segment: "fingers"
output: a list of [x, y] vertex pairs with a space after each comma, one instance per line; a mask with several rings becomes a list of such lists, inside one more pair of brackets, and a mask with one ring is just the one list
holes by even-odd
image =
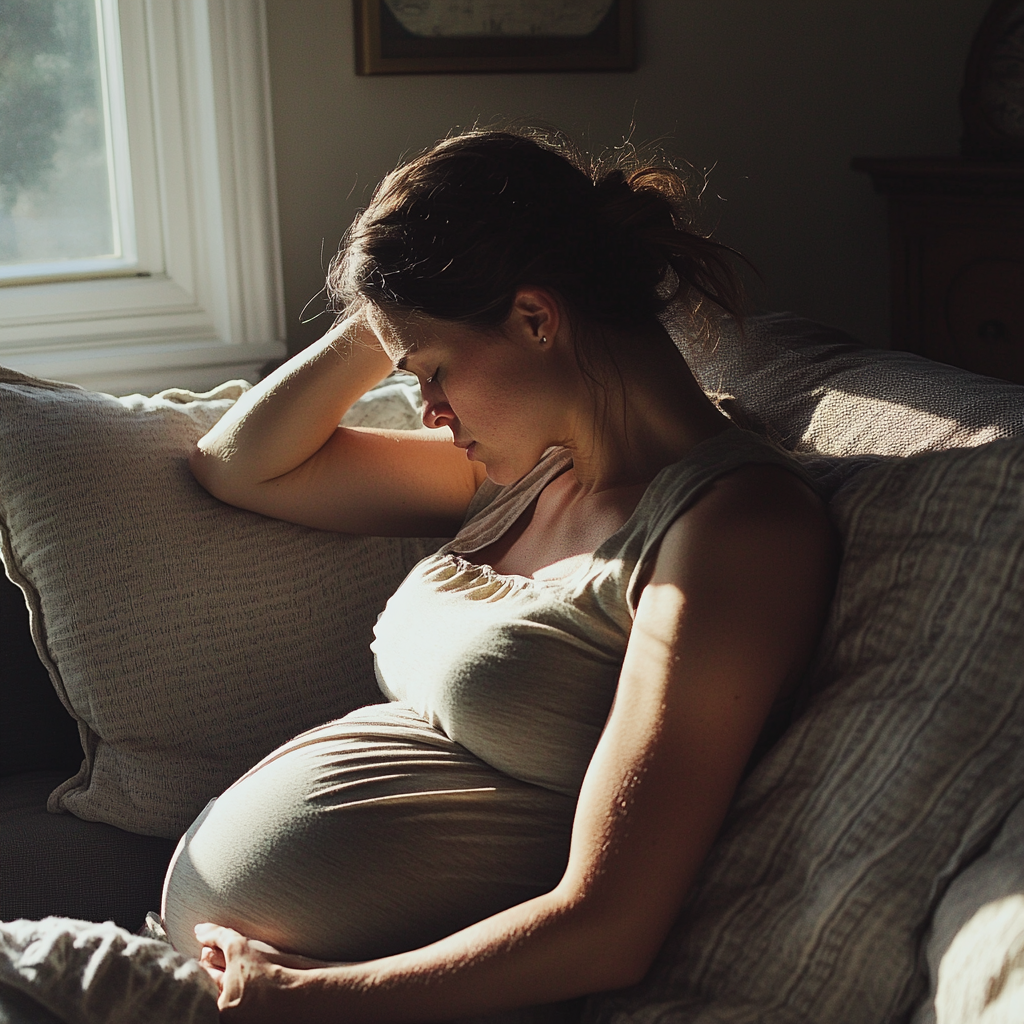
[[204, 946], [201, 952], [199, 959], [200, 963], [205, 967], [223, 971], [226, 966], [226, 960], [222, 950], [218, 947]]
[[194, 926], [194, 934], [203, 947], [216, 947], [226, 952], [229, 944], [245, 941], [245, 937], [232, 929], [210, 923], [202, 923]]
[[194, 934], [203, 947], [200, 957], [200, 963], [217, 983], [219, 992], [218, 1006], [221, 1010], [236, 1006], [241, 1000], [243, 982], [238, 969], [230, 970], [232, 959], [237, 963], [244, 953], [249, 941], [239, 933], [231, 929], [209, 923], [195, 925]]
[[218, 997], [218, 1003], [223, 989], [224, 972], [223, 971], [200, 960], [200, 965], [216, 985]]
[[245, 950], [262, 954], [268, 957], [279, 957], [283, 955], [277, 948], [261, 940], [249, 938], [230, 928], [209, 923], [195, 925], [194, 932], [198, 941], [205, 947], [216, 947], [229, 957]]

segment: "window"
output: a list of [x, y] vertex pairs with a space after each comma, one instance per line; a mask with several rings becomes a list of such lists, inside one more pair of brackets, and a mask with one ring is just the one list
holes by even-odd
[[[233, 376], [253, 377], [264, 363], [285, 353], [263, 4], [260, 0], [22, 0], [21, 6], [35, 14], [34, 88], [43, 105], [31, 116], [36, 152], [24, 154], [19, 168], [0, 155], [0, 364], [117, 393], [181, 385], [202, 389]], [[4, 100], [0, 91], [0, 117], [18, 116]]]
[[121, 74], [120, 39], [114, 0], [7, 0], [0, 30], [0, 174], [0, 281], [11, 282], [118, 272], [129, 273], [137, 268], [127, 123]]

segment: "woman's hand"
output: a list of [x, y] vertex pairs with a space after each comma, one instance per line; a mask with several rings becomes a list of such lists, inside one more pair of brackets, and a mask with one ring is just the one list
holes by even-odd
[[196, 938], [203, 944], [200, 962], [219, 988], [218, 1006], [224, 1020], [249, 1024], [278, 1024], [289, 1019], [296, 1009], [294, 998], [289, 1001], [288, 994], [301, 978], [296, 972], [331, 966], [327, 962], [292, 954], [282, 953], [266, 943], [248, 938], [229, 928], [207, 923], [195, 927]]

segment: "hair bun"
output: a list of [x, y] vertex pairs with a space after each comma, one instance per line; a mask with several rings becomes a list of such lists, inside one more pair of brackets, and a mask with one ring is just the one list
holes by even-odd
[[632, 195], [633, 190], [621, 169], [615, 169], [603, 175], [594, 182], [595, 195], [599, 204], [619, 198], [625, 194]]
[[679, 213], [672, 201], [662, 190], [644, 182], [643, 171], [627, 177], [621, 169], [615, 169], [605, 174], [595, 182], [594, 195], [598, 211], [607, 224], [644, 236], [653, 232], [659, 235], [674, 228], [679, 217]]

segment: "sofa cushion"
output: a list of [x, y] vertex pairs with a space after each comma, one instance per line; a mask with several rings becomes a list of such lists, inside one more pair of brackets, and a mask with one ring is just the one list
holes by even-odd
[[75, 723], [62, 705], [51, 684], [46, 670], [37, 655], [31, 636], [26, 605], [20, 589], [4, 576], [0, 575], [0, 777], [23, 772], [54, 768], [72, 774], [81, 764], [82, 752]]
[[61, 772], [47, 771], [0, 778], [0, 920], [39, 919], [50, 915], [96, 921], [113, 920], [130, 931], [140, 928], [148, 911], [159, 907], [163, 877], [175, 846], [174, 840], [132, 834], [103, 823], [81, 820], [69, 814], [49, 814], [45, 806], [49, 793], [67, 777]]
[[647, 980], [630, 991], [590, 1000], [586, 1020], [619, 1023], [673, 1020], [697, 1024], [791, 1024], [795, 1020], [850, 1024], [904, 1021], [927, 988], [919, 957], [919, 941], [949, 881], [983, 849], [1024, 792], [1024, 439], [1011, 438], [977, 449], [935, 453], [868, 467], [836, 495], [831, 506], [845, 549], [835, 598], [812, 670], [813, 697], [797, 721], [745, 782], [683, 912]]
[[694, 337], [682, 322], [669, 322], [668, 327], [703, 388], [720, 399], [725, 410], [746, 425], [767, 435], [792, 451], [833, 456], [869, 455], [904, 456], [951, 448], [976, 446], [999, 438], [1024, 434], [1024, 387], [950, 367], [906, 352], [866, 348], [843, 332], [786, 312], [748, 317], [741, 332], [732, 321], [723, 321], [721, 335], [711, 344]]
[[[0, 526], [6, 570], [26, 594], [37, 650], [64, 705], [77, 720], [84, 753], [82, 769], [53, 792], [49, 807], [146, 835], [177, 837], [208, 801], [265, 754], [298, 732], [379, 699], [368, 646], [375, 616], [410, 566], [436, 544], [430, 541], [343, 536], [299, 527], [226, 506], [203, 491], [190, 476], [185, 459], [194, 441], [215, 422], [242, 389], [237, 383], [201, 397], [178, 391], [119, 399], [7, 372], [0, 379]], [[417, 411], [408, 386], [389, 382], [383, 399], [397, 405], [398, 425], [411, 425]], [[366, 411], [366, 402], [353, 411], [357, 421]]]

